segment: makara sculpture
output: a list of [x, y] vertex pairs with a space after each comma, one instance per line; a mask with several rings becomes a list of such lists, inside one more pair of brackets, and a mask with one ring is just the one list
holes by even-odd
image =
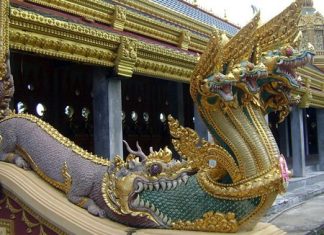
[[293, 95], [293, 91], [298, 89], [300, 82], [295, 70], [313, 60], [314, 52], [309, 48], [297, 51], [299, 36], [297, 28], [298, 17], [301, 10], [302, 0], [297, 0], [281, 13], [264, 25], [259, 26], [259, 13], [231, 39], [219, 32], [213, 33], [205, 51], [201, 56], [193, 72], [190, 83], [190, 93], [214, 140], [214, 144], [201, 139], [194, 130], [180, 126], [176, 120], [169, 116], [169, 126], [174, 147], [182, 158], [181, 161], [174, 160], [171, 151], [167, 148], [145, 155], [138, 145], [138, 151], [131, 150], [125, 161], [116, 155], [111, 162], [91, 154], [82, 149], [56, 131], [53, 127], [36, 117], [28, 114], [16, 114], [9, 109], [9, 103], [14, 90], [9, 61], [2, 68], [5, 75], [0, 82], [0, 104], [1, 112], [0, 133], [1, 137], [0, 150], [0, 157], [2, 161], [10, 162], [26, 169], [30, 168], [51, 185], [63, 191], [71, 202], [88, 210], [91, 214], [108, 218], [114, 221], [135, 227], [228, 232], [251, 229], [272, 204], [278, 193], [284, 192], [287, 181], [287, 169], [273, 136], [263, 115], [273, 111], [279, 112], [281, 121], [288, 115], [291, 104], [298, 102], [298, 97]]

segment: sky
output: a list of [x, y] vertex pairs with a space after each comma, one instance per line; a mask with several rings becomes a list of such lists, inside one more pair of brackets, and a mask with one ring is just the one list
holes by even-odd
[[[294, 0], [197, 0], [198, 5], [202, 8], [208, 10], [208, 11], [212, 9], [212, 12], [216, 15], [224, 18], [224, 14], [226, 10], [227, 19], [231, 22], [241, 27], [248, 23], [253, 16], [253, 11], [251, 5], [255, 6], [261, 10], [261, 22], [264, 23], [266, 22], [286, 8]], [[314, 4], [314, 8], [318, 11], [324, 16], [324, 0], [313, 0]]]

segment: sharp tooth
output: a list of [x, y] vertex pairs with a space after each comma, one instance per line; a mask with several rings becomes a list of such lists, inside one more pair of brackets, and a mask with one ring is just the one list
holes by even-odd
[[145, 184], [144, 182], [144, 190], [147, 190], [148, 188], [148, 184]]
[[153, 185], [151, 184], [147, 185], [149, 186], [149, 190], [152, 191], [153, 189]]
[[177, 180], [178, 182], [179, 187], [181, 185], [183, 181], [182, 182], [181, 178], [177, 178], [179, 179]]
[[158, 217], [160, 213], [159, 210], [159, 209], [156, 209], [155, 213]]
[[138, 189], [135, 191], [140, 192], [143, 190], [144, 186], [142, 182], [138, 182]]
[[151, 203], [150, 209], [153, 211], [155, 211], [155, 206], [152, 204]]
[[171, 218], [167, 221], [167, 225], [171, 225], [172, 221]]
[[157, 182], [153, 184], [155, 185], [154, 186], [156, 190], [159, 190], [159, 183]]
[[172, 180], [172, 185], [173, 185], [172, 189], [175, 189], [177, 186], [177, 181], [175, 179], [173, 182]]
[[164, 222], [162, 223], [167, 223], [168, 219], [167, 215], [166, 217], [165, 215], [162, 221]]
[[145, 204], [143, 200], [141, 198], [140, 202], [139, 206], [140, 204], [140, 207], [144, 207]]
[[171, 182], [167, 182], [167, 190], [170, 190], [172, 187], [172, 183]]
[[164, 217], [164, 216], [162, 212], [161, 212], [159, 216], [162, 221]]
[[182, 179], [184, 182], [186, 184], [189, 178], [189, 176], [188, 175], [184, 175], [183, 174]]
[[161, 180], [160, 184], [162, 188], [163, 191], [165, 191], [166, 187], [166, 182], [162, 181]]
[[150, 204], [149, 201], [146, 201], [145, 203], [145, 207], [148, 208], [150, 208]]
[[133, 202], [133, 204], [136, 208], [140, 203], [140, 197], [138, 194], [136, 198]]

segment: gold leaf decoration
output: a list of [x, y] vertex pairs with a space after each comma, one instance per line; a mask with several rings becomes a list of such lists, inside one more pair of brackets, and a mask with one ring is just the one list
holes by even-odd
[[208, 212], [204, 214], [202, 219], [199, 219], [192, 222], [188, 221], [181, 221], [181, 220], [171, 224], [173, 229], [184, 230], [204, 231], [209, 232], [237, 232], [238, 228], [238, 223], [236, 219], [235, 220], [235, 215], [236, 214], [232, 213], [223, 214], [221, 213]]
[[283, 11], [275, 17], [265, 24], [258, 28], [257, 33], [257, 41], [260, 48], [260, 52], [266, 52], [264, 51], [275, 49], [282, 45], [286, 43], [293, 43], [299, 31], [297, 25], [301, 10], [303, 1], [302, 0], [298, 0], [292, 3]]
[[[201, 142], [197, 133], [193, 130], [189, 128], [185, 128], [179, 125], [179, 122], [171, 116], [168, 117], [169, 123], [170, 133], [173, 137], [172, 142], [177, 152], [185, 159], [187, 159], [191, 168], [200, 170], [209, 169], [215, 174], [215, 170], [220, 173], [224, 171], [219, 169], [222, 169], [230, 175], [234, 183], [242, 179], [242, 176], [240, 170], [231, 156], [225, 149], [220, 146], [203, 140]], [[218, 169], [211, 170], [209, 164], [209, 160], [216, 160]]]

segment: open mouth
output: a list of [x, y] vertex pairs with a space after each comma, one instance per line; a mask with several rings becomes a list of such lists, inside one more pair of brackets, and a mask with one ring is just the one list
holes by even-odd
[[308, 53], [304, 53], [303, 56], [297, 57], [293, 59], [282, 59], [277, 63], [278, 67], [276, 71], [276, 73], [281, 73], [285, 75], [293, 85], [297, 86], [301, 85], [298, 83], [300, 82], [298, 78], [297, 77], [296, 70], [298, 67], [302, 67], [306, 65], [307, 64], [312, 62], [314, 57], [314, 54], [307, 52]]
[[260, 202], [261, 197], [257, 197], [249, 199], [244, 199], [244, 209], [242, 209], [242, 200], [237, 200], [218, 198], [206, 192], [200, 185], [196, 174], [192, 172], [188, 172], [185, 174], [183, 173], [172, 180], [163, 179], [148, 182], [141, 178], [137, 178], [134, 185], [137, 190], [133, 194], [129, 202], [129, 206], [135, 211], [149, 213], [160, 227], [169, 228], [175, 223], [181, 221], [194, 221], [203, 218], [204, 214], [211, 212], [227, 213], [229, 207], [236, 216], [236, 220], [240, 220], [245, 217], [246, 213], [251, 213]]
[[247, 83], [249, 90], [253, 92], [257, 92], [259, 89], [258, 85], [257, 84], [257, 78], [253, 77], [248, 77], [247, 79]]
[[259, 86], [257, 82], [258, 79], [266, 78], [268, 76], [268, 72], [265, 70], [261, 71], [261, 70], [258, 71], [253, 73], [247, 74], [246, 75], [246, 80], [245, 78], [248, 87], [251, 92], [255, 92], [259, 91]]
[[135, 208], [136, 210], [149, 212], [155, 219], [157, 221], [162, 225], [169, 226], [172, 222], [171, 218], [159, 211], [155, 205], [151, 202], [147, 200], [143, 199], [142, 194], [146, 191], [160, 191], [162, 192], [175, 190], [179, 187], [183, 186], [188, 182], [189, 176], [187, 173], [183, 173], [175, 179], [170, 179], [162, 178], [155, 181], [150, 181], [150, 182], [143, 180], [140, 178], [134, 182], [135, 187], [136, 189], [133, 194], [131, 198], [131, 207]]
[[216, 93], [220, 94], [222, 98], [226, 101], [230, 101], [233, 100], [232, 85], [231, 83], [226, 83], [222, 85], [217, 85], [216, 83], [212, 83], [210, 86], [210, 90], [212, 93]]

